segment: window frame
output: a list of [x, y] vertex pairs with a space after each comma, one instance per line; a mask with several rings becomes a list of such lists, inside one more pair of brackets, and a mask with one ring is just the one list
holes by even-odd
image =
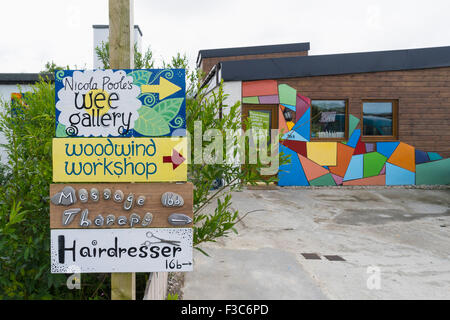
[[312, 137], [312, 113], [311, 111], [310, 120], [310, 141], [317, 141], [328, 142], [326, 141], [334, 142], [338, 142], [347, 141], [349, 138], [348, 134], [349, 118], [349, 103], [348, 98], [310, 98], [311, 101], [310, 108], [312, 108], [313, 101], [317, 100], [330, 101], [344, 101], [345, 103], [345, 116], [344, 118], [345, 120], [344, 137], [332, 138], [326, 138]]
[[[363, 99], [361, 102], [361, 126], [360, 124], [361, 132], [361, 141], [367, 142], [388, 141], [398, 141], [398, 113], [399, 99]], [[364, 135], [364, 115], [363, 108], [365, 102], [388, 102], [392, 103], [392, 135], [386, 136], [388, 135]]]

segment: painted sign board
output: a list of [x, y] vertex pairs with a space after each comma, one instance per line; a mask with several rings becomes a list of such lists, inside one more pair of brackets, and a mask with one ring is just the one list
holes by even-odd
[[[121, 229], [128, 228], [161, 228], [192, 227], [193, 211], [193, 183], [112, 183], [78, 184], [50, 184], [50, 228], [55, 229], [98, 229], [117, 228]], [[180, 222], [184, 217], [185, 223]]]
[[185, 136], [186, 121], [185, 90], [185, 69], [131, 69], [115, 70], [109, 69], [107, 70], [59, 70], [55, 72], [56, 108], [56, 137], [137, 137], [150, 136], [154, 137], [165, 136]]
[[187, 149], [187, 141], [185, 137], [163, 138], [53, 138], [53, 182], [153, 182], [186, 181], [187, 177], [187, 163], [186, 159]]
[[192, 252], [193, 232], [192, 228], [154, 228], [150, 229], [144, 228], [136, 229], [129, 228], [125, 229], [55, 229], [51, 230], [51, 273], [90, 273], [145, 272], [192, 271]]

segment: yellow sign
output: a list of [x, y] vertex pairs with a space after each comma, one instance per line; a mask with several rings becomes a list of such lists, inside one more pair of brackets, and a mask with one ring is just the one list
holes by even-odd
[[59, 138], [53, 139], [53, 182], [154, 182], [187, 181], [187, 139], [183, 137], [151, 138]]

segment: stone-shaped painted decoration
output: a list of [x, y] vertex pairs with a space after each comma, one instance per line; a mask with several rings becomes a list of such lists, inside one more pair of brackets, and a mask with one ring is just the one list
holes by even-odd
[[443, 159], [425, 163], [419, 164], [416, 167], [416, 184], [421, 185], [446, 185], [450, 184], [450, 158], [445, 158], [447, 159]]
[[120, 190], [116, 190], [113, 196], [113, 200], [118, 203], [119, 203], [123, 202], [124, 198], [124, 194], [123, 191]]
[[86, 189], [82, 188], [78, 190], [78, 199], [83, 203], [84, 203], [88, 202], [89, 196], [88, 191]]
[[130, 216], [130, 227], [134, 227], [136, 225], [140, 223], [141, 219], [141, 218], [138, 214], [134, 213], [133, 212]]
[[140, 195], [136, 200], [136, 205], [141, 206], [142, 206], [146, 203], [145, 202], [146, 197], [142, 195]]
[[192, 223], [192, 219], [188, 216], [184, 214], [174, 213], [175, 214], [171, 214], [168, 218], [168, 221], [171, 225], [176, 226], [183, 226]]
[[112, 193], [110, 189], [108, 188], [107, 188], [103, 190], [103, 199], [106, 200], [110, 200], [112, 195]]
[[108, 216], [107, 214], [106, 221], [106, 225], [109, 226], [113, 225], [115, 222], [115, 215], [109, 214]]
[[88, 215], [89, 213], [88, 209], [84, 209], [82, 213], [81, 212], [80, 224], [79, 222], [80, 227], [88, 227], [92, 224], [91, 220], [88, 219]]
[[129, 210], [133, 207], [134, 195], [135, 194], [130, 193], [125, 200], [123, 208], [128, 211]]
[[100, 196], [99, 192], [97, 188], [91, 188], [90, 193], [90, 197], [92, 201], [97, 202], [99, 201], [100, 197]]
[[75, 217], [81, 210], [80, 208], [72, 208], [64, 211], [62, 217], [62, 224], [65, 226], [71, 224]]
[[152, 213], [148, 212], [147, 212], [144, 217], [141, 224], [143, 227], [147, 227], [148, 226], [152, 223], [153, 217]]
[[415, 173], [398, 166], [394, 165], [390, 163], [386, 163], [386, 185], [410, 185], [415, 183]]
[[305, 174], [303, 170], [297, 153], [288, 148], [283, 145], [280, 145], [279, 148], [280, 153], [283, 153], [284, 156], [289, 156], [289, 163], [280, 165], [278, 175], [278, 186], [308, 186], [309, 184]]
[[100, 227], [101, 225], [102, 227], [104, 223], [104, 219], [102, 215], [98, 215], [94, 220], [94, 225]]
[[76, 197], [76, 193], [74, 188], [70, 186], [67, 186], [63, 188], [63, 190], [57, 193], [53, 196], [51, 198], [51, 202], [56, 205], [68, 206], [73, 204], [77, 201]]
[[126, 225], [128, 220], [127, 221], [127, 217], [125, 216], [119, 216], [117, 219], [117, 224], [121, 226]]
[[372, 152], [363, 155], [364, 159], [364, 168], [363, 172], [364, 174], [364, 178], [378, 175], [383, 168], [384, 165], [387, 159], [385, 156], [377, 152]]
[[165, 192], [161, 197], [161, 202], [164, 207], [182, 207], [184, 204], [184, 199], [179, 194], [172, 192]]
[[350, 180], [359, 179], [363, 178], [363, 155], [355, 155], [357, 156], [353, 156], [350, 162], [346, 172], [343, 180], [344, 182]]

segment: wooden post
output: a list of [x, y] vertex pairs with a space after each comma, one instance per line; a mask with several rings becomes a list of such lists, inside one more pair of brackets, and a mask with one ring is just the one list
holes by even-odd
[[[134, 69], [134, 37], [133, 0], [109, 0], [109, 41], [110, 69]], [[135, 279], [135, 273], [111, 273], [111, 300], [136, 300]]]

